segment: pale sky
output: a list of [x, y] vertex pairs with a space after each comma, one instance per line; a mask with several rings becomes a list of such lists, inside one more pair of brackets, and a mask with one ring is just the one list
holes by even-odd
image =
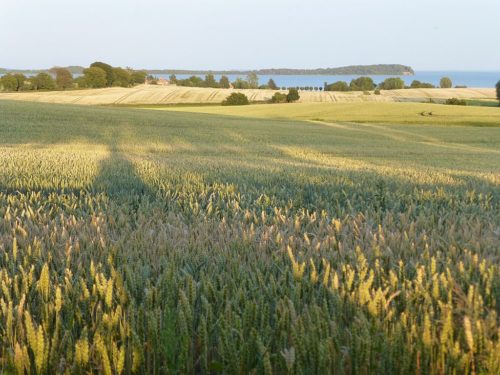
[[357, 64], [398, 63], [412, 66], [416, 70], [500, 70], [500, 0], [251, 0], [0, 0], [0, 68], [47, 68], [56, 65], [87, 65], [98, 59], [114, 65], [138, 68], [206, 69], [251, 69], [279, 67], [302, 68], [333, 67]]

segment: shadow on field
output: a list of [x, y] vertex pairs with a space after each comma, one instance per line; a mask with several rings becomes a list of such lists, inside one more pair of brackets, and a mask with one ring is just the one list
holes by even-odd
[[110, 153], [109, 157], [101, 162], [98, 175], [94, 180], [91, 189], [92, 193], [97, 193], [102, 192], [106, 194], [111, 198], [119, 201], [132, 199], [137, 202], [154, 197], [154, 194], [150, 187], [148, 187], [137, 173], [134, 165], [121, 153], [115, 144], [110, 147]]

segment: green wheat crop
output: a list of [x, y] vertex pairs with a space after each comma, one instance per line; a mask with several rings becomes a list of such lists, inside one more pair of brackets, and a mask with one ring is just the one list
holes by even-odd
[[500, 127], [339, 125], [152, 111], [0, 102], [0, 372], [23, 374], [181, 374], [188, 373], [261, 374], [428, 374], [500, 374]]

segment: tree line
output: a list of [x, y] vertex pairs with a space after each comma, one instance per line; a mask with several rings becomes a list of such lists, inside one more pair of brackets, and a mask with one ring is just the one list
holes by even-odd
[[10, 73], [0, 77], [0, 85], [3, 91], [58, 90], [62, 90], [82, 88], [125, 87], [130, 87], [135, 85], [144, 83], [148, 74], [144, 71], [138, 71], [128, 68], [126, 69], [112, 66], [102, 62], [94, 62], [87, 68], [83, 70], [83, 74], [75, 78], [69, 69], [56, 67], [49, 70], [49, 72], [41, 72], [33, 76], [28, 77], [21, 73]]
[[255, 73], [251, 72], [246, 77], [246, 79], [238, 78], [233, 82], [231, 83], [229, 79], [226, 75], [222, 75], [218, 81], [215, 78], [214, 74], [209, 73], [205, 75], [204, 79], [195, 75], [185, 79], [178, 79], [175, 74], [170, 75], [169, 80], [171, 84], [176, 84], [177, 86], [196, 87], [220, 88], [227, 89], [231, 88], [240, 89], [265, 89], [278, 90], [279, 88], [273, 79], [269, 79], [266, 85], [259, 85], [259, 76]]
[[[339, 81], [329, 84], [325, 82], [324, 87], [324, 91], [335, 91], [339, 92], [356, 91], [363, 91], [394, 90], [399, 89], [422, 88], [436, 88], [436, 86], [430, 83], [422, 82], [418, 80], [413, 80], [410, 86], [406, 86], [404, 81], [400, 78], [394, 77], [388, 78], [377, 85], [371, 77], [361, 77], [351, 80], [350, 84], [344, 81]], [[444, 88], [451, 88], [453, 85], [451, 78], [446, 77], [441, 78], [439, 87]]]

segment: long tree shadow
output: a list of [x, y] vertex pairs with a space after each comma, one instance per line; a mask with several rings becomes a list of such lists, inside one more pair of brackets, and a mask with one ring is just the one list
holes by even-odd
[[94, 180], [91, 189], [91, 193], [103, 193], [110, 197], [111, 199], [121, 203], [130, 203], [139, 204], [143, 201], [152, 199], [155, 195], [151, 188], [143, 182], [142, 178], [136, 173], [136, 168], [130, 160], [128, 160], [118, 148], [116, 144], [110, 145], [110, 153], [109, 157], [102, 161], [100, 166], [98, 175]]

